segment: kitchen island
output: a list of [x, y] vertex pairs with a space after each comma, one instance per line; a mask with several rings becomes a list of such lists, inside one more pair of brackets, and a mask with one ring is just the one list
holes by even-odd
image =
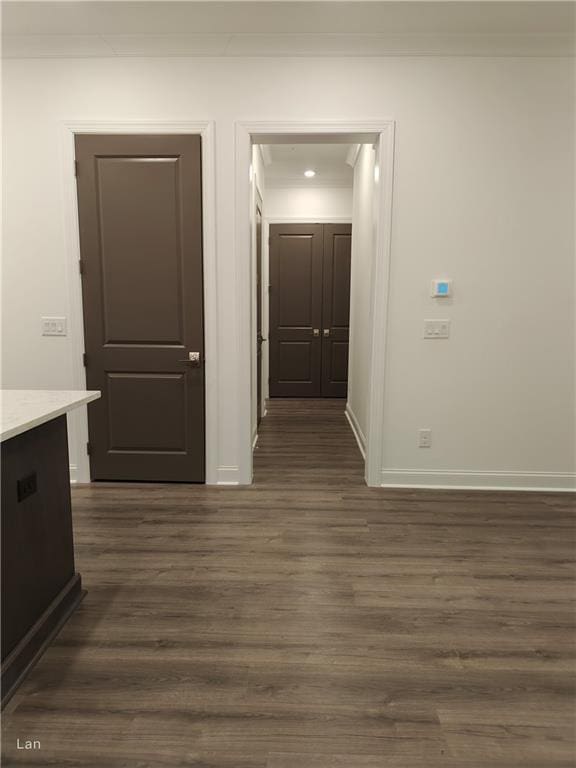
[[83, 597], [80, 575], [75, 571], [73, 539], [66, 413], [99, 398], [100, 392], [88, 391], [2, 390], [0, 394], [2, 580], [2, 704], [6, 703], [18, 685]]

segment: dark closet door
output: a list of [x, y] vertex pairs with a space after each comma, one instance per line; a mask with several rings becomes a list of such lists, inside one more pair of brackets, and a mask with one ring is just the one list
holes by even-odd
[[321, 224], [273, 224], [270, 228], [270, 397], [319, 397], [321, 393], [321, 346], [323, 231]]
[[87, 388], [102, 390], [102, 397], [89, 410], [90, 462], [93, 480], [174, 481], [204, 481], [204, 409], [201, 160], [200, 136], [178, 135], [77, 135], [76, 148], [87, 380]]
[[351, 258], [351, 224], [325, 224], [324, 229], [323, 296], [322, 365], [322, 397], [347, 397], [349, 332]]

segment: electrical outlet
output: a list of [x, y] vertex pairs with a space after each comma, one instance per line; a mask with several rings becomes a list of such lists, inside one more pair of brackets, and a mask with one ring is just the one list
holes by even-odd
[[29, 496], [37, 492], [37, 476], [35, 472], [17, 481], [17, 498], [19, 503]]
[[445, 339], [450, 337], [450, 320], [446, 319], [441, 320], [424, 320], [424, 333], [423, 335], [425, 339]]
[[430, 448], [432, 440], [431, 429], [419, 429], [418, 434], [418, 447], [423, 448]]
[[42, 336], [67, 336], [67, 322], [65, 317], [42, 317]]

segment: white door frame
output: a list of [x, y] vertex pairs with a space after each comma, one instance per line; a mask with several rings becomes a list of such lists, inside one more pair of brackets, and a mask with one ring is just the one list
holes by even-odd
[[[263, 195], [261, 191], [260, 181], [254, 172], [252, 215], [252, 244], [253, 264], [252, 268], [255, 275], [258, 268], [257, 259], [258, 244], [257, 239], [257, 209], [260, 208], [261, 218], [261, 251], [260, 255], [261, 263], [261, 276], [264, 277], [262, 270], [264, 260], [264, 246], [265, 228]], [[265, 403], [258, 404], [257, 389], [257, 379], [258, 375], [257, 354], [253, 357], [252, 384], [252, 447], [254, 448], [258, 439], [257, 428], [257, 422], [258, 408]], [[257, 303], [260, 297], [261, 307], [261, 332], [264, 333], [264, 280], [261, 281], [259, 298], [255, 292], [253, 298], [253, 333], [257, 326]], [[262, 349], [260, 374], [262, 387], [262, 400], [264, 400], [265, 391], [264, 384], [264, 349]], [[256, 279], [253, 284], [256, 285]]]
[[394, 146], [394, 120], [385, 119], [377, 121], [344, 122], [336, 121], [311, 122], [239, 121], [235, 123], [235, 209], [234, 214], [237, 315], [239, 361], [238, 380], [239, 404], [238, 422], [239, 432], [239, 482], [247, 484], [252, 482], [251, 377], [251, 361], [256, 352], [251, 325], [251, 202], [250, 171], [253, 143], [262, 143], [268, 137], [292, 143], [297, 139], [321, 143], [339, 138], [347, 143], [374, 141], [376, 149], [376, 165], [378, 176], [376, 184], [375, 248], [373, 266], [371, 306], [371, 356], [365, 474], [367, 485], [380, 486], [383, 460], [385, 361], [389, 287]]
[[[75, 152], [74, 135], [82, 133], [123, 134], [200, 134], [202, 142], [203, 270], [205, 359], [205, 472], [207, 485], [218, 483], [218, 419], [219, 413], [217, 355], [217, 311], [215, 195], [215, 154], [213, 121], [92, 121], [72, 120], [61, 123], [61, 156], [64, 221], [66, 240], [66, 274], [69, 322], [68, 326], [72, 356], [71, 364], [72, 384], [74, 389], [86, 389], [85, 369], [83, 365], [84, 341], [82, 290], [79, 269], [80, 250], [77, 194], [74, 170]], [[89, 459], [84, 449], [88, 439], [87, 413], [85, 408], [68, 418], [72, 447], [79, 459], [77, 466], [71, 465], [71, 479], [77, 482], [90, 482]]]

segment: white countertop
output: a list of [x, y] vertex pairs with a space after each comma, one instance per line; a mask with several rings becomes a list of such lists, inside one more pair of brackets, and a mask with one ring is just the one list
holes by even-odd
[[22, 390], [6, 390], [0, 390], [0, 441], [4, 441], [60, 416], [76, 408], [99, 398], [102, 394], [98, 391]]

